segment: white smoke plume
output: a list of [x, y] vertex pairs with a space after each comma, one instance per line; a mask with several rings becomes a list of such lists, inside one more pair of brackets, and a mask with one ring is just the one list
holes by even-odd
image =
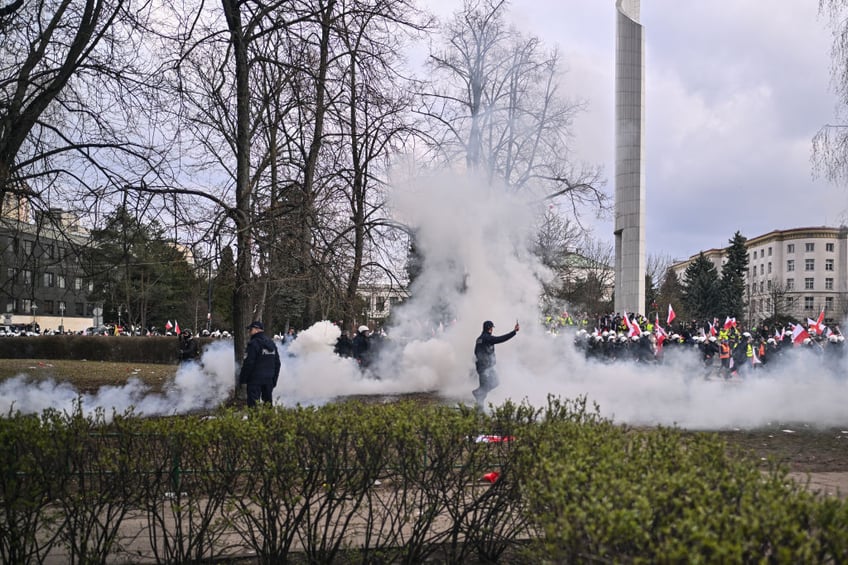
[[[412, 289], [412, 298], [396, 308], [381, 357], [364, 375], [354, 360], [337, 357], [332, 348], [341, 330], [330, 322], [320, 322], [301, 332], [292, 345], [280, 346], [283, 365], [274, 396], [277, 405], [321, 404], [356, 395], [392, 396], [404, 393], [428, 392], [446, 403], [473, 403], [471, 391], [477, 386], [472, 347], [485, 319], [494, 321], [496, 334], [507, 333], [518, 320], [522, 329], [514, 339], [496, 346], [500, 386], [490, 393], [488, 401], [496, 405], [508, 399], [543, 405], [548, 395], [573, 398], [581, 395], [599, 406], [601, 414], [631, 425], [675, 425], [692, 429], [752, 428], [782, 423], [827, 426], [848, 425], [844, 404], [848, 387], [848, 362], [844, 357], [836, 371], [826, 371], [816, 355], [797, 355], [777, 371], [757, 371], [738, 384], [703, 380], [696, 352], [670, 357], [665, 365], [641, 365], [630, 362], [603, 364], [587, 361], [568, 335], [550, 336], [539, 322], [540, 279], [551, 276], [528, 250], [533, 234], [535, 204], [512, 195], [458, 178], [432, 178], [397, 191], [391, 203], [400, 220], [416, 228], [416, 243], [424, 258], [423, 269]], [[235, 371], [231, 342], [217, 342], [205, 348], [201, 363], [183, 366], [161, 394], [153, 394], [134, 378], [121, 387], [105, 387], [93, 395], [81, 395], [84, 409], [124, 410], [132, 406], [139, 415], [176, 414], [216, 406], [231, 393]], [[37, 412], [49, 407], [68, 410], [79, 393], [70, 386], [53, 382], [36, 383], [23, 375], [0, 384], [0, 411]]]

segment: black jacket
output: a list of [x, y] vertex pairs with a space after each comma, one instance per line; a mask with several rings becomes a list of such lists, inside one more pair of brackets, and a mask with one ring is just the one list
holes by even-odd
[[276, 344], [262, 332], [252, 335], [247, 346], [245, 358], [240, 373], [239, 380], [241, 384], [271, 385], [276, 386], [281, 366], [281, 362]]
[[500, 336], [495, 336], [485, 330], [476, 340], [474, 351], [477, 371], [481, 371], [494, 366], [496, 362], [495, 351], [494, 345], [507, 341], [516, 335], [515, 330]]

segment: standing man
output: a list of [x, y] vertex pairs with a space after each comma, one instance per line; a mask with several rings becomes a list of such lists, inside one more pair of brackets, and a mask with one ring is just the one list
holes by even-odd
[[514, 325], [514, 330], [506, 334], [499, 336], [493, 336], [494, 325], [492, 321], [484, 321], [482, 333], [476, 340], [474, 349], [476, 370], [479, 378], [479, 386], [472, 391], [478, 406], [483, 407], [488, 393], [499, 385], [499, 381], [494, 368], [496, 361], [494, 346], [513, 338], [520, 329], [518, 322]]
[[281, 361], [275, 342], [264, 334], [264, 325], [259, 321], [254, 321], [247, 328], [250, 334], [245, 356], [239, 377], [239, 383], [246, 384], [248, 407], [255, 407], [260, 398], [264, 403], [272, 404], [272, 392], [277, 383], [281, 365]]

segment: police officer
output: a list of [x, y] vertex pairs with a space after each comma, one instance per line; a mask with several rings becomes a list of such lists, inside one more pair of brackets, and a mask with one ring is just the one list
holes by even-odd
[[264, 403], [272, 404], [272, 392], [277, 383], [281, 366], [281, 362], [278, 350], [274, 341], [265, 335], [263, 322], [254, 321], [247, 328], [250, 333], [250, 337], [239, 377], [239, 382], [247, 386], [247, 402], [249, 407], [255, 407], [260, 398]]

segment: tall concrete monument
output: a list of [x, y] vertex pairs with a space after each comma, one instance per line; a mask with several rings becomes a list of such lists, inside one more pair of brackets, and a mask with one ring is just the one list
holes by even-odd
[[617, 0], [616, 45], [616, 92], [615, 223], [615, 294], [614, 307], [617, 312], [644, 312], [646, 259], [645, 244], [645, 217], [644, 128], [645, 114], [644, 43], [643, 26], [639, 23], [640, 11], [640, 0]]

